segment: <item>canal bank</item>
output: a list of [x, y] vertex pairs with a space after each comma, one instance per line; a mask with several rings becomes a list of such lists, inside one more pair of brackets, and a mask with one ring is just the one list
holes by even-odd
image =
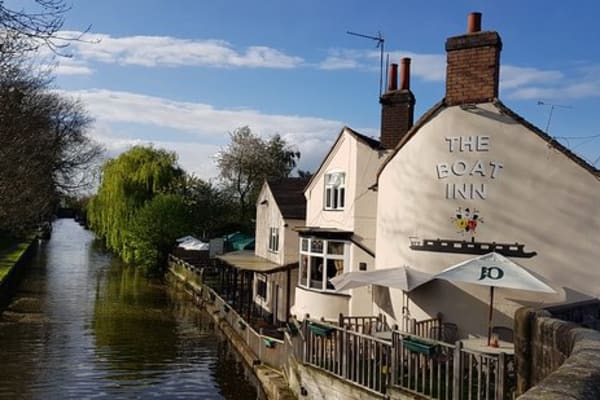
[[[253, 373], [263, 392], [266, 399], [271, 400], [292, 400], [297, 398], [290, 389], [287, 380], [281, 371], [262, 363], [253, 350], [248, 345], [244, 339], [222, 313], [235, 313], [214, 301], [214, 293], [208, 293], [209, 288], [202, 283], [202, 275], [180, 263], [169, 261], [169, 266], [167, 278], [170, 283], [186, 293], [210, 315], [215, 324], [239, 354], [246, 365]], [[245, 332], [249, 332], [250, 328], [242, 325], [238, 320], [238, 327]], [[268, 340], [258, 344], [259, 347], [265, 346], [272, 346]], [[278, 344], [282, 346], [283, 342]], [[213, 300], [209, 300], [212, 296]]]
[[23, 267], [28, 259], [35, 250], [37, 246], [38, 240], [29, 238], [7, 244], [0, 250], [0, 311], [11, 298], [19, 281], [23, 274]]

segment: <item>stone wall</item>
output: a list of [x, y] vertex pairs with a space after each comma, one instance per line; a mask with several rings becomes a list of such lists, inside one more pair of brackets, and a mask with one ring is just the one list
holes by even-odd
[[579, 327], [575, 324], [551, 318], [547, 312], [534, 310], [529, 308], [522, 308], [515, 314], [515, 350], [518, 374], [517, 391], [520, 400], [534, 400], [543, 399], [547, 400], [570, 399], [582, 400], [600, 399], [600, 332]]

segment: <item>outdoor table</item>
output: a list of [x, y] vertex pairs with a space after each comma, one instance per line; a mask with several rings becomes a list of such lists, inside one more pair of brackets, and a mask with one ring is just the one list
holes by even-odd
[[510, 355], [514, 355], [514, 343], [512, 343], [500, 340], [498, 342], [498, 347], [488, 346], [487, 342], [487, 338], [481, 338], [473, 338], [465, 339], [461, 340], [463, 348], [483, 353], [492, 354], [496, 354], [505, 353]]

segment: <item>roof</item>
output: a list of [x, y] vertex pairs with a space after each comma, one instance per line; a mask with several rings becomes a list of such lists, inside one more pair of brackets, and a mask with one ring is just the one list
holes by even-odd
[[509, 116], [529, 129], [539, 136], [548, 143], [548, 145], [561, 152], [573, 161], [594, 175], [600, 178], [600, 170], [585, 160], [557, 141], [552, 137], [531, 123], [503, 104], [500, 100], [496, 99], [493, 103], [501, 112]]
[[385, 150], [382, 146], [380, 141], [376, 139], [366, 136], [355, 131], [350, 128], [346, 127], [346, 128], [349, 132], [351, 134], [358, 140], [362, 142], [373, 149], [374, 150]]
[[293, 230], [304, 236], [313, 236], [318, 238], [338, 240], [348, 240], [353, 243], [358, 247], [371, 256], [375, 258], [375, 254], [373, 250], [369, 248], [363, 243], [362, 238], [350, 231], [341, 230], [336, 228], [319, 227], [309, 226], [302, 226], [296, 227]]
[[[582, 158], [577, 155], [557, 141], [552, 137], [513, 111], [502, 103], [499, 99], [495, 99], [490, 103], [498, 108], [500, 112], [508, 116], [524, 126], [547, 142], [549, 146], [561, 152], [577, 164], [585, 169], [595, 176], [600, 178], [600, 170], [592, 165]], [[444, 109], [451, 107], [446, 104], [444, 99], [433, 106], [424, 114], [419, 119], [401, 140], [382, 164], [377, 172], [377, 180], [383, 170], [387, 165], [407, 142], [418, 132], [418, 130]]]
[[346, 132], [356, 139], [358, 141], [366, 145], [373, 150], [378, 151], [385, 151], [386, 149], [382, 147], [382, 146], [379, 140], [366, 136], [355, 131], [347, 126], [344, 126], [340, 132], [338, 136], [323, 159], [321, 163], [315, 172], [307, 183], [304, 189], [306, 189], [310, 186], [312, 182], [317, 176], [325, 163], [329, 158], [337, 144], [340, 140], [344, 133]]
[[238, 250], [254, 250], [255, 240], [254, 236], [252, 236], [239, 232], [233, 234], [227, 235], [226, 240], [226, 245], [229, 249]]
[[272, 273], [294, 268], [298, 266], [298, 262], [285, 265], [280, 265], [258, 256], [253, 251], [244, 250], [240, 251], [237, 251], [226, 253], [222, 255], [217, 255], [216, 258], [237, 269], [262, 273]]
[[352, 237], [353, 233], [352, 231], [347, 231], [334, 228], [319, 227], [311, 226], [300, 226], [293, 229], [301, 235], [309, 235], [331, 239], [348, 239], [348, 240]]
[[310, 178], [296, 178], [288, 177], [270, 181], [269, 180], [268, 185], [273, 196], [284, 219], [304, 219], [306, 215], [306, 200], [304, 196], [304, 189]]

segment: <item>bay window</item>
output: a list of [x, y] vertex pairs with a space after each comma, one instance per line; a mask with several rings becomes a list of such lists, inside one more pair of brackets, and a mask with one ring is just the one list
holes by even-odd
[[337, 240], [330, 240], [314, 238], [300, 238], [300, 261], [299, 282], [300, 286], [317, 290], [330, 291], [334, 290], [333, 285], [328, 280], [344, 272], [346, 249], [346, 242]]
[[325, 210], [343, 210], [345, 206], [345, 172], [333, 172], [325, 174]]

